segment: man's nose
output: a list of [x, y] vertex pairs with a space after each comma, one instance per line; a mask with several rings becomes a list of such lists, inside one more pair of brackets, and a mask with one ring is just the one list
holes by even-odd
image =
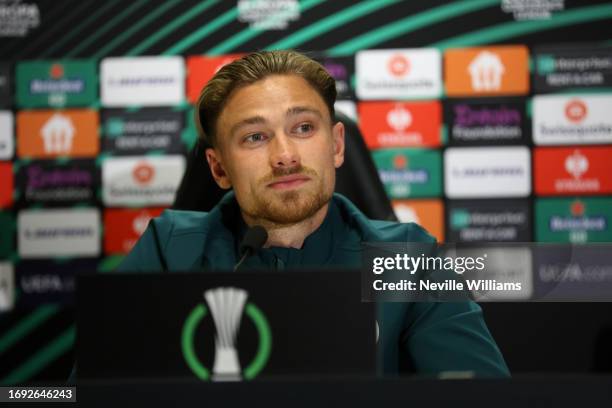
[[271, 151], [270, 156], [271, 164], [273, 168], [293, 167], [300, 165], [300, 157], [295, 142], [283, 132], [279, 132], [274, 137], [270, 146]]

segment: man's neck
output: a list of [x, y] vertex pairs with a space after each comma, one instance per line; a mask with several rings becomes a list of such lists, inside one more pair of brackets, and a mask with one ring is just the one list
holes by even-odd
[[301, 249], [306, 238], [320, 227], [326, 217], [329, 205], [329, 202], [322, 207], [312, 216], [298, 223], [286, 225], [274, 223], [264, 220], [251, 217], [242, 212], [242, 217], [248, 226], [260, 225], [266, 229], [268, 233], [268, 239], [264, 247], [283, 247]]

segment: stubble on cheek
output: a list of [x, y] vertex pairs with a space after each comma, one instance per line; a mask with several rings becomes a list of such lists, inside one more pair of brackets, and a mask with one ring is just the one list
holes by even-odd
[[[241, 209], [252, 218], [263, 220], [275, 224], [285, 225], [298, 223], [312, 216], [330, 200], [333, 192], [328, 190], [324, 185], [322, 177], [315, 170], [302, 166], [298, 168], [286, 169], [278, 169], [272, 174], [263, 177], [252, 190], [248, 205]], [[275, 180], [275, 178], [293, 174], [305, 174], [311, 178], [303, 188], [286, 191], [275, 191], [266, 186]]]

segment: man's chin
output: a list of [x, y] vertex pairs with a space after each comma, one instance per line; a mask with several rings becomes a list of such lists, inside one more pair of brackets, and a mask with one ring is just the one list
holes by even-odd
[[286, 191], [281, 191], [268, 195], [257, 212], [261, 215], [257, 217], [275, 224], [287, 225], [300, 223], [316, 214], [331, 199], [331, 195], [325, 195], [324, 193], [314, 194], [308, 194], [300, 189], [294, 189]]

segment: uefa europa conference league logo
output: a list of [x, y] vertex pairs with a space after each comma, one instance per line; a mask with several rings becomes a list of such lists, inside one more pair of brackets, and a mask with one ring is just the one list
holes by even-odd
[[[246, 290], [230, 287], [222, 287], [204, 291], [204, 297], [208, 306], [200, 304], [194, 307], [183, 325], [181, 346], [184, 358], [188, 366], [197, 377], [205, 381], [238, 381], [244, 379], [250, 380], [257, 376], [265, 366], [269, 358], [271, 350], [271, 331], [266, 318], [259, 308], [252, 303], [246, 303], [248, 295]], [[210, 312], [216, 329], [214, 362], [212, 369], [212, 379], [209, 369], [202, 364], [196, 352], [196, 331], [198, 327]], [[243, 311], [256, 328], [259, 340], [255, 358], [242, 370], [238, 357], [236, 342]]]

